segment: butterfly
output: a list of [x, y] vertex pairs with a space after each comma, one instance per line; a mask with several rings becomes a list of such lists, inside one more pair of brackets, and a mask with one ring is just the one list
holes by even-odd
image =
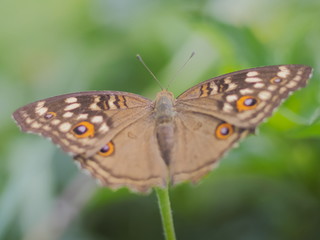
[[65, 151], [71, 154], [76, 162], [84, 169], [90, 172], [102, 185], [115, 189], [122, 187], [126, 187], [133, 191], [142, 192], [148, 192], [154, 187], [164, 187], [186, 181], [197, 182], [213, 168], [225, 152], [241, 139], [254, 132], [258, 125], [268, 117], [290, 93], [306, 85], [307, 81], [311, 76], [312, 68], [304, 65], [276, 65], [243, 70], [227, 74], [204, 81], [187, 90], [176, 98], [167, 90], [163, 90], [158, 93], [154, 101], [132, 93], [116, 91], [93, 91], [73, 93], [57, 96], [34, 102], [20, 108], [13, 113], [13, 117], [23, 131], [38, 134], [51, 139]]

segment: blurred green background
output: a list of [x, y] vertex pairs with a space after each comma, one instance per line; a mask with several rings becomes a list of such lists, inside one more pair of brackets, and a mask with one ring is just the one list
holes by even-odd
[[181, 184], [171, 190], [172, 204], [178, 240], [237, 239], [243, 240], [270, 239], [320, 239], [320, 83], [319, 79], [320, 59], [320, 2], [316, 0], [258, 0], [151, 1], [147, 0], [46, 0], [2, 0], [0, 4], [0, 143], [0, 239], [46, 240], [61, 239], [94, 240], [163, 239], [161, 224], [155, 193], [145, 196], [133, 194], [124, 189], [115, 192], [95, 186], [95, 182], [77, 169], [68, 155], [63, 153], [51, 143], [37, 136], [21, 133], [10, 117], [16, 108], [39, 99], [71, 92], [91, 90], [116, 90], [132, 92], [152, 98], [161, 89], [134, 57], [138, 52], [164, 85], [195, 50], [196, 55], [177, 77], [170, 89], [176, 96], [186, 89], [199, 82], [215, 76], [236, 70], [266, 65], [298, 63], [315, 67], [314, 75], [307, 87], [291, 96], [267, 122], [262, 124], [258, 135], [249, 137], [220, 161], [220, 167], [212, 172], [197, 185]]

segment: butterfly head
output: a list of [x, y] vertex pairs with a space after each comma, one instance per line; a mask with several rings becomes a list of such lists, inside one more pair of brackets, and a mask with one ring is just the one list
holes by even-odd
[[155, 102], [155, 106], [159, 106], [164, 104], [169, 105], [174, 105], [175, 99], [175, 98], [172, 92], [171, 92], [167, 90], [163, 90], [159, 92], [156, 96], [156, 98], [154, 102]]

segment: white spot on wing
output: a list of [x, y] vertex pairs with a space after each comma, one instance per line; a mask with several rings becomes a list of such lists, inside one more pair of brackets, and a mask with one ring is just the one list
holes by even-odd
[[35, 111], [38, 115], [43, 115], [46, 111], [47, 113], [48, 108], [44, 107], [43, 107], [45, 103], [45, 101], [41, 101], [39, 102], [38, 102], [36, 106]]
[[228, 85], [228, 89], [226, 90], [231, 91], [237, 88], [238, 85], [234, 83], [231, 83]]
[[254, 88], [262, 88], [266, 85], [263, 83], [255, 83], [254, 86]]
[[258, 75], [259, 73], [256, 71], [251, 71], [247, 73], [247, 77], [253, 77]]
[[275, 85], [270, 85], [269, 87], [268, 85], [268, 90], [273, 91], [277, 89], [278, 87]]
[[74, 103], [70, 105], [69, 105], [64, 108], [64, 111], [69, 111], [77, 108], [81, 106], [81, 104], [79, 103]]
[[99, 130], [106, 132], [110, 130], [109, 129], [108, 124], [107, 126], [104, 122], [100, 127]]
[[231, 82], [231, 77], [228, 77], [224, 79], [224, 83], [226, 84], [230, 84]]
[[116, 100], [114, 95], [110, 95], [110, 100], [109, 98], [108, 104], [110, 109], [117, 109], [117, 107], [118, 106], [114, 105], [115, 100]]
[[65, 99], [65, 102], [68, 103], [73, 103], [77, 102], [77, 98], [75, 97], [72, 97]]
[[279, 93], [280, 91], [280, 94], [284, 93], [287, 89], [286, 87], [281, 87]]
[[26, 123], [29, 124], [33, 122], [34, 120], [28, 117], [28, 118], [25, 119]]
[[293, 80], [298, 82], [299, 81], [303, 78], [302, 77], [298, 75], [294, 77]]
[[285, 85], [289, 88], [292, 88], [296, 86], [297, 84], [297, 82], [295, 81], [291, 81], [287, 84]]
[[49, 131], [52, 129], [49, 125], [44, 125], [43, 128], [44, 130]]
[[233, 102], [237, 100], [238, 98], [239, 97], [235, 94], [231, 95], [228, 95], [226, 98], [227, 101], [229, 102]]
[[58, 125], [61, 121], [58, 119], [53, 119], [50, 123], [53, 125]]
[[280, 66], [280, 68], [279, 66], [280, 72], [277, 73], [277, 77], [278, 76], [282, 78], [288, 78], [286, 77], [290, 74], [290, 70], [286, 67], [284, 66]]
[[92, 103], [89, 107], [90, 109], [94, 111], [101, 110], [101, 108], [96, 104], [98, 103]]
[[278, 76], [282, 78], [286, 78], [289, 74], [289, 72], [285, 72], [281, 71], [282, 72], [278, 72], [277, 75]]
[[213, 82], [211, 83], [210, 84], [210, 88], [212, 88], [213, 89], [211, 93], [211, 95], [215, 93], [217, 93], [218, 89], [217, 85]]
[[279, 69], [282, 71], [289, 71], [289, 69], [285, 66], [279, 66]]
[[241, 89], [240, 92], [243, 96], [244, 95], [250, 94], [254, 92], [254, 90], [247, 88], [245, 89]]
[[67, 122], [64, 123], [63, 123], [59, 126], [59, 130], [63, 132], [68, 132], [70, 130], [71, 126], [71, 124]]
[[40, 122], [38, 122], [34, 121], [31, 125], [32, 128], [36, 128], [37, 129], [41, 127], [43, 125], [38, 123]]
[[263, 80], [261, 78], [255, 77], [249, 77], [245, 79], [245, 82], [252, 83], [258, 82], [262, 82]]
[[271, 98], [271, 93], [268, 91], [263, 91], [258, 94], [259, 98], [263, 100], [267, 100]]
[[61, 135], [60, 134], [58, 131], [54, 130], [50, 132], [52, 133], [52, 134], [57, 136]]
[[64, 118], [69, 118], [73, 116], [73, 112], [65, 112], [63, 115]]
[[38, 108], [36, 109], [36, 113], [41, 116], [41, 115], [45, 114], [48, 110], [48, 108], [46, 107], [41, 107], [43, 108]]
[[233, 109], [232, 105], [228, 103], [224, 103], [223, 107], [223, 111], [228, 112], [234, 111], [233, 110]]
[[78, 120], [83, 119], [88, 119], [88, 114], [80, 114], [77, 118]]
[[66, 135], [65, 135], [68, 139], [72, 139], [73, 140], [74, 139], [74, 135], [70, 133], [66, 133]]
[[40, 101], [39, 103], [38, 101], [36, 108], [42, 108], [44, 106], [45, 102], [46, 101]]
[[101, 123], [103, 121], [103, 117], [101, 116], [95, 116], [91, 118], [91, 121], [94, 123]]

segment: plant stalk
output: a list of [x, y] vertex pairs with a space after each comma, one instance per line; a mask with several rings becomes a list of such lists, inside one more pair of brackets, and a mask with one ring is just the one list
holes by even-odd
[[157, 195], [159, 208], [161, 216], [163, 228], [166, 240], [176, 240], [175, 231], [173, 221], [172, 213], [169, 195], [169, 188], [167, 187], [163, 189], [161, 188], [155, 188], [156, 193]]

